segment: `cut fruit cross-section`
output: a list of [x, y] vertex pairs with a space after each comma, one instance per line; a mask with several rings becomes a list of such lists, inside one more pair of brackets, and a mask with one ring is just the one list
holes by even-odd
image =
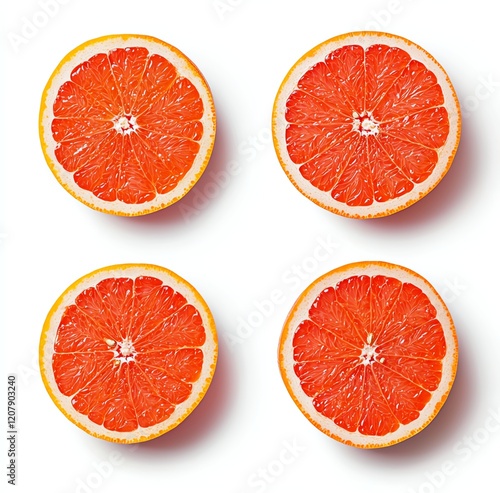
[[213, 318], [207, 305], [200, 295], [191, 285], [174, 273], [162, 267], [146, 264], [125, 264], [102, 268], [85, 276], [74, 283], [59, 297], [46, 318], [40, 341], [40, 364], [42, 377], [47, 391], [56, 405], [68, 419], [90, 434], [110, 441], [131, 443], [149, 440], [167, 432], [182, 422], [200, 402], [207, 390], [214, 374], [217, 357], [217, 337]]
[[377, 32], [356, 32], [335, 37], [324, 42], [307, 53], [291, 68], [280, 87], [273, 108], [273, 141], [280, 164], [291, 181], [300, 192], [321, 207], [346, 217], [367, 218], [386, 216], [410, 206], [434, 189], [448, 171], [458, 147], [461, 124], [459, 103], [453, 87], [446, 73], [433, 57], [419, 46], [399, 36]]
[[49, 79], [42, 96], [39, 125], [42, 148], [48, 165], [57, 179], [66, 190], [83, 203], [97, 210], [118, 215], [142, 215], [166, 207], [180, 199], [192, 188], [207, 166], [215, 140], [215, 111], [212, 96], [207, 83], [198, 68], [178, 49], [156, 38], [142, 35], [110, 35], [88, 41], [72, 51], [62, 60]]
[[344, 443], [363, 448], [385, 447], [402, 441], [414, 435], [428, 425], [443, 405], [449, 393], [456, 374], [458, 358], [458, 343], [453, 321], [444, 303], [432, 286], [421, 276], [406, 268], [382, 262], [360, 262], [339, 267], [317, 279], [302, 293], [294, 305], [284, 325], [279, 345], [279, 365], [283, 380], [293, 400], [305, 416], [324, 433]]

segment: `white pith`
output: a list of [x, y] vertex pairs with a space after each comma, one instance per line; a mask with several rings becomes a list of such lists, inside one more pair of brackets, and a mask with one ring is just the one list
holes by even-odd
[[133, 341], [127, 338], [122, 341], [117, 343], [116, 347], [118, 348], [114, 350], [114, 357], [115, 362], [124, 363], [128, 363], [132, 361], [135, 361], [135, 357], [137, 353], [133, 345]]
[[357, 132], [364, 136], [373, 135], [378, 135], [379, 131], [379, 124], [375, 120], [372, 115], [371, 111], [363, 111], [359, 114], [353, 111], [353, 126], [352, 124], [353, 131]]
[[[209, 328], [214, 326], [213, 318], [207, 305], [200, 303], [200, 298], [195, 297], [197, 293], [189, 283], [174, 276], [166, 269], [146, 264], [115, 266], [114, 270], [106, 269], [96, 271], [90, 275], [82, 282], [78, 281], [62, 295], [56, 302], [46, 321], [45, 330], [40, 349], [40, 364], [42, 373], [54, 397], [67, 415], [80, 426], [93, 434], [103, 436], [107, 439], [122, 441], [136, 441], [160, 434], [165, 430], [173, 427], [185, 417], [196, 405], [211, 381], [217, 358], [217, 341], [216, 336]], [[146, 428], [140, 427], [131, 432], [121, 432], [111, 431], [93, 422], [85, 415], [78, 412], [73, 408], [72, 401], [73, 396], [63, 395], [59, 390], [53, 373], [52, 362], [57, 331], [62, 316], [67, 306], [73, 304], [78, 294], [87, 289], [94, 286], [102, 280], [112, 277], [126, 277], [134, 279], [140, 276], [154, 276], [185, 297], [188, 303], [196, 307], [202, 319], [205, 329], [206, 339], [203, 345], [199, 347], [203, 353], [203, 363], [199, 379], [192, 384], [192, 391], [187, 400], [176, 406], [174, 413], [164, 421]], [[113, 365], [118, 370], [121, 365], [135, 360], [136, 351], [131, 340], [115, 341], [111, 339], [104, 339], [114, 356]]]
[[[444, 303], [425, 279], [400, 267], [399, 266], [376, 263], [356, 267], [338, 272], [333, 271], [321, 277], [310, 285], [292, 308], [284, 326], [289, 328], [280, 346], [279, 357], [282, 367], [283, 376], [289, 384], [292, 396], [304, 415], [321, 430], [332, 436], [338, 437], [341, 441], [361, 447], [379, 447], [398, 442], [418, 432], [428, 424], [430, 418], [440, 407], [455, 377], [456, 362], [458, 357], [458, 348], [452, 320]], [[293, 337], [301, 321], [308, 319], [308, 310], [320, 293], [325, 289], [335, 285], [343, 279], [359, 275], [383, 275], [396, 278], [403, 282], [409, 282], [422, 290], [437, 310], [436, 319], [442, 324], [447, 350], [442, 362], [442, 376], [438, 388], [431, 393], [431, 399], [422, 410], [418, 418], [406, 425], [401, 424], [397, 430], [382, 436], [373, 436], [363, 435], [358, 431], [350, 432], [339, 426], [316, 410], [311, 397], [306, 395], [294, 370], [293, 345]], [[367, 366], [376, 361], [384, 365], [384, 358], [378, 358], [376, 347], [372, 340], [372, 334], [368, 334], [367, 341], [361, 351], [359, 364]]]
[[[349, 216], [364, 218], [387, 214], [401, 209], [427, 194], [443, 177], [449, 165], [449, 160], [457, 146], [460, 134], [460, 108], [454, 96], [454, 91], [442, 67], [421, 48], [408, 40], [394, 36], [387, 37], [382, 33], [355, 33], [330, 40], [312, 50], [291, 68], [276, 97], [273, 114], [273, 133], [277, 155], [284, 169], [290, 179], [304, 195], [312, 199], [324, 208]], [[287, 100], [304, 74], [318, 62], [324, 61], [325, 57], [335, 50], [348, 44], [357, 44], [365, 49], [374, 44], [385, 44], [403, 49], [408, 52], [411, 58], [421, 62], [435, 74], [443, 92], [444, 102], [443, 106], [447, 109], [450, 127], [448, 138], [444, 146], [438, 150], [438, 162], [430, 176], [422, 184], [415, 183], [412, 191], [399, 197], [383, 202], [374, 201], [370, 206], [350, 206], [333, 198], [329, 191], [321, 191], [301, 176], [299, 166], [291, 160], [288, 154], [286, 142], [286, 130], [288, 123], [285, 117]], [[376, 123], [367, 122], [362, 136], [377, 135], [379, 131]], [[356, 112], [353, 116], [353, 131], [357, 131], [356, 117]]]
[[360, 358], [360, 364], [365, 366], [370, 365], [377, 361], [379, 361], [378, 356], [379, 356], [376, 350], [377, 346], [372, 344], [372, 340], [373, 334], [369, 333], [367, 336], [367, 340], [361, 351]]
[[[215, 134], [215, 125], [214, 121], [215, 111], [212, 98], [209, 89], [197, 67], [185, 57], [179, 55], [177, 51], [168, 45], [156, 41], [152, 38], [139, 36], [116, 36], [104, 39], [76, 49], [68, 60], [56, 69], [46, 89], [46, 104], [41, 111], [41, 139], [46, 148], [47, 158], [53, 164], [52, 171], [67, 190], [85, 203], [97, 209], [107, 212], [129, 215], [142, 214], [158, 209], [179, 199], [190, 189], [199, 178], [205, 167], [213, 146], [213, 141]], [[187, 78], [197, 89], [204, 106], [204, 115], [200, 121], [203, 125], [203, 138], [198, 142], [200, 146], [199, 151], [191, 168], [174, 189], [164, 194], [157, 194], [153, 200], [142, 204], [130, 204], [117, 200], [111, 202], [98, 198], [90, 191], [82, 189], [76, 185], [73, 179], [73, 173], [67, 171], [59, 164], [54, 152], [57, 144], [52, 135], [51, 122], [54, 117], [53, 106], [60, 86], [70, 78], [71, 73], [74, 68], [94, 55], [100, 53], [107, 53], [115, 48], [142, 47], [148, 49], [150, 54], [159, 54], [171, 62], [177, 69], [179, 76]], [[127, 135], [136, 129], [136, 115], [116, 115], [112, 121], [116, 132]]]
[[113, 119], [114, 127], [117, 133], [126, 135], [131, 133], [137, 130], [138, 126], [136, 117], [132, 115], [118, 115]]

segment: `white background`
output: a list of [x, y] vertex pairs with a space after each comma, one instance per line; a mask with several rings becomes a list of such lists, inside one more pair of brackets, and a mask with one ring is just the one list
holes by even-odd
[[[44, 14], [43, 0], [7, 1], [2, 20], [2, 219], [0, 224], [4, 374], [18, 374], [18, 491], [65, 493], [160, 491], [233, 493], [246, 492], [340, 491], [402, 493], [497, 491], [500, 433], [498, 287], [499, 140], [500, 88], [497, 23], [492, 1], [420, 0], [294, 1], [286, 0], [112, 1], [52, 0], [50, 14]], [[296, 191], [280, 168], [270, 141], [271, 108], [278, 86], [291, 65], [310, 48], [337, 34], [362, 29], [380, 29], [405, 36], [427, 49], [446, 69], [455, 86], [464, 112], [461, 144], [451, 170], [435, 191], [407, 210], [385, 219], [359, 221], [338, 217], [314, 205]], [[276, 350], [282, 323], [294, 299], [317, 276], [349, 261], [377, 259], [403, 264], [425, 276], [441, 293], [454, 316], [460, 341], [460, 363], [455, 385], [444, 408], [432, 424], [417, 436], [389, 449], [361, 450], [342, 445], [319, 432], [299, 413], [283, 386], [276, 363]], [[40, 149], [37, 126], [40, 95], [49, 75], [66, 53], [87, 39], [113, 33], [151, 34], [177, 46], [195, 62], [209, 81], [216, 103], [218, 131], [213, 157], [202, 179], [184, 199], [164, 211], [140, 218], [119, 218], [93, 211], [69, 196], [51, 175]], [[203, 402], [181, 426], [154, 441], [136, 446], [117, 445], [90, 437], [65, 419], [47, 396], [38, 373], [37, 352], [42, 323], [53, 302], [72, 281], [99, 267], [121, 262], [154, 262], [174, 270], [197, 287], [213, 310], [220, 337], [220, 359], [212, 385]], [[0, 464], [7, 464], [7, 443], [5, 439]]]

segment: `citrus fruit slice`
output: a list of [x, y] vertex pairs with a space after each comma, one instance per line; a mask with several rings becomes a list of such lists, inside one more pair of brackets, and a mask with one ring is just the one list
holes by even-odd
[[166, 207], [180, 199], [192, 188], [207, 166], [214, 144], [216, 123], [213, 99], [206, 81], [196, 66], [176, 48], [158, 39], [142, 35], [111, 35], [87, 41], [69, 53], [59, 64], [51, 76], [43, 92], [39, 120], [40, 139], [46, 160], [55, 177], [67, 191], [83, 203], [97, 210], [119, 215], [141, 215]]
[[82, 277], [66, 289], [51, 308], [44, 324], [40, 342], [40, 364], [43, 381], [49, 394], [56, 405], [68, 419], [93, 436], [114, 442], [131, 443], [149, 440], [167, 432], [182, 422], [199, 403], [207, 391], [215, 370], [218, 344], [214, 320], [207, 305], [195, 288], [176, 274], [162, 267], [146, 264], [125, 264], [102, 268]]
[[388, 446], [402, 441], [414, 435], [430, 423], [444, 403], [450, 391], [456, 373], [458, 358], [458, 342], [452, 319], [446, 306], [434, 288], [421, 276], [404, 267], [382, 262], [359, 262], [337, 268], [314, 281], [298, 298], [285, 322], [279, 344], [279, 365], [282, 377], [291, 396], [304, 415], [318, 428], [326, 434], [344, 443], [361, 448], [375, 448]]
[[461, 124], [460, 108], [455, 91], [446, 73], [433, 57], [418, 45], [399, 36], [377, 32], [356, 32], [335, 37], [322, 43], [301, 57], [287, 74], [278, 91], [273, 108], [273, 141], [279, 161], [291, 181], [299, 191], [321, 207], [347, 217], [368, 218], [385, 216], [406, 208], [430, 192], [448, 171], [458, 147]]

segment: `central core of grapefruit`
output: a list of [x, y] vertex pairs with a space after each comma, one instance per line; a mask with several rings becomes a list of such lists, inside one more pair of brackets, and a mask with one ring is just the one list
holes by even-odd
[[115, 361], [122, 363], [124, 362], [127, 363], [131, 361], [135, 361], [135, 357], [137, 353], [135, 349], [131, 340], [126, 337], [122, 342], [118, 342], [117, 347], [114, 351]]
[[[376, 346], [371, 344], [373, 335], [370, 332], [367, 337], [367, 342], [364, 346], [361, 352], [360, 359], [360, 364], [365, 366], [370, 365], [377, 360], [378, 353], [376, 351]], [[380, 362], [382, 362], [383, 358]]]
[[372, 112], [368, 111], [363, 111], [359, 114], [353, 111], [353, 130], [359, 132], [362, 136], [374, 135], [378, 135], [379, 131], [379, 125], [377, 121], [373, 118]]
[[139, 127], [135, 116], [126, 114], [115, 117], [113, 120], [114, 127], [117, 132], [122, 135], [127, 135], [134, 131], [136, 131]]

